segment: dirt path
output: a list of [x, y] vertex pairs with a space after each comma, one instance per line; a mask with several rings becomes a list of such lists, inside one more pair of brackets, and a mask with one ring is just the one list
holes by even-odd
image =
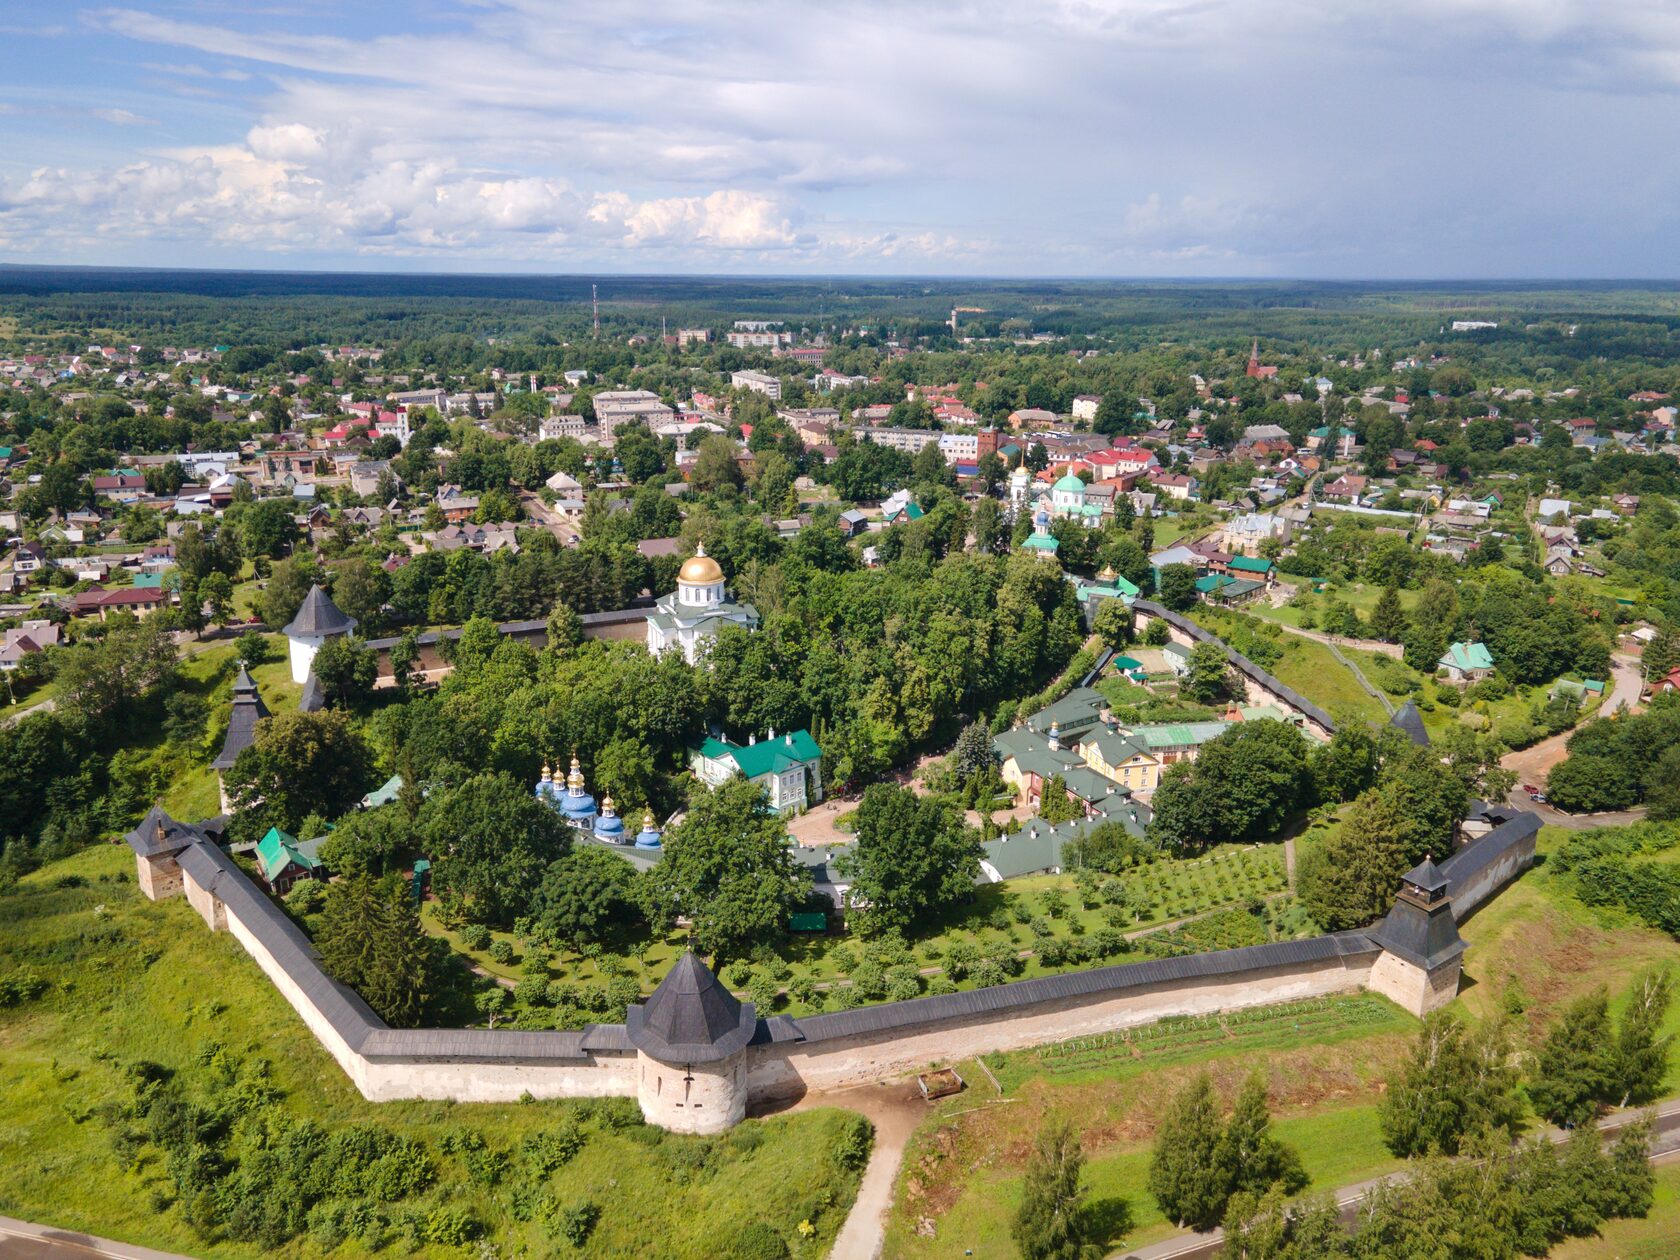
[[[1574, 730], [1569, 730], [1503, 757], [1502, 767], [1517, 773], [1518, 785], [1508, 799], [1511, 805], [1537, 813], [1546, 823], [1574, 830], [1623, 825], [1643, 819], [1644, 808], [1588, 815], [1570, 815], [1531, 801], [1521, 785], [1532, 784], [1543, 787], [1550, 770], [1567, 755], [1566, 745]], [[1635, 657], [1617, 654], [1612, 659], [1612, 685], [1597, 713], [1606, 716], [1618, 710], [1632, 711], [1638, 706], [1642, 685], [1639, 660]]]
[[912, 1080], [809, 1094], [791, 1109], [802, 1110], [818, 1107], [839, 1107], [865, 1115], [875, 1126], [874, 1144], [853, 1205], [830, 1251], [830, 1260], [874, 1260], [882, 1253], [887, 1215], [892, 1205], [896, 1180], [907, 1143], [918, 1125], [929, 1115], [928, 1103], [922, 1100]]

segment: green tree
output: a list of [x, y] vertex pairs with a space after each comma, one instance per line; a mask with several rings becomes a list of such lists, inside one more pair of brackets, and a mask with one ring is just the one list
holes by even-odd
[[1490, 1020], [1472, 1032], [1451, 1014], [1437, 1012], [1426, 1019], [1409, 1054], [1388, 1081], [1379, 1112], [1382, 1133], [1389, 1150], [1403, 1159], [1435, 1152], [1455, 1156], [1468, 1135], [1494, 1129], [1516, 1134], [1522, 1111], [1515, 1095], [1516, 1075], [1510, 1064], [1510, 1038], [1503, 1024]]
[[573, 651], [583, 643], [583, 626], [580, 617], [571, 606], [563, 601], [556, 601], [548, 616], [546, 647], [555, 655], [564, 655]]
[[1085, 1191], [1080, 1184], [1084, 1154], [1068, 1120], [1052, 1117], [1039, 1130], [1025, 1173], [1022, 1201], [1012, 1224], [1011, 1234], [1024, 1260], [1085, 1260], [1102, 1255], [1102, 1248], [1089, 1238], [1082, 1210]]
[[680, 914], [690, 920], [695, 947], [720, 959], [745, 956], [753, 946], [782, 937], [787, 929], [789, 916], [802, 902], [809, 888], [809, 873], [792, 858], [782, 821], [769, 807], [761, 788], [738, 775], [713, 790], [695, 789], [687, 816], [665, 835], [663, 857], [646, 882], [644, 907], [655, 924], [664, 925]]
[[248, 557], [276, 557], [286, 554], [296, 540], [297, 530], [290, 502], [280, 499], [268, 499], [244, 506], [239, 515], [238, 530], [242, 551]]
[[1198, 643], [1190, 652], [1187, 672], [1180, 687], [1185, 695], [1200, 704], [1213, 705], [1228, 698], [1232, 690], [1230, 665], [1224, 649], [1215, 643]]
[[1165, 1217], [1183, 1227], [1206, 1228], [1222, 1219], [1230, 1193], [1216, 1157], [1222, 1134], [1210, 1077], [1203, 1073], [1174, 1095], [1159, 1126], [1148, 1172], [1148, 1187]]
[[1202, 746], [1196, 760], [1169, 765], [1156, 791], [1148, 836], [1155, 845], [1180, 853], [1196, 852], [1212, 843], [1273, 837], [1290, 817], [1310, 802], [1313, 785], [1306, 737], [1288, 723], [1267, 719], [1236, 724]]
[[700, 443], [690, 475], [691, 484], [699, 491], [713, 491], [725, 488], [740, 488], [743, 479], [736, 457], [735, 444], [723, 434], [711, 434]]
[[1197, 602], [1196, 577], [1195, 569], [1185, 564], [1170, 564], [1160, 570], [1159, 601], [1170, 610], [1180, 612], [1188, 611]]
[[1671, 1036], [1663, 1034], [1662, 1030], [1672, 996], [1672, 975], [1665, 969], [1644, 972], [1636, 978], [1628, 1007], [1619, 1021], [1616, 1039], [1610, 1055], [1610, 1070], [1618, 1105], [1624, 1107], [1631, 1102], [1643, 1102], [1656, 1097], [1666, 1076]]
[[369, 634], [383, 623], [385, 605], [390, 599], [390, 580], [382, 568], [359, 557], [350, 557], [339, 562], [334, 571], [332, 590], [333, 601], [348, 615], [356, 619], [363, 634]]
[[1079, 802], [1070, 795], [1063, 775], [1057, 773], [1049, 776], [1044, 782], [1041, 792], [1039, 817], [1049, 824], [1056, 825], [1072, 821], [1083, 816], [1084, 812]]
[[1552, 1124], [1573, 1126], [1585, 1123], [1595, 1116], [1599, 1103], [1611, 1097], [1616, 1091], [1607, 994], [1602, 989], [1577, 1000], [1566, 1008], [1544, 1042], [1537, 1057], [1529, 1093], [1536, 1110]]
[[1369, 630], [1372, 637], [1387, 642], [1398, 642], [1406, 631], [1408, 620], [1401, 604], [1398, 587], [1391, 585], [1385, 587], [1370, 615]]
[[421, 812], [420, 828], [434, 857], [433, 879], [439, 895], [457, 899], [472, 920], [494, 925], [510, 925], [515, 916], [528, 912], [538, 887], [551, 864], [565, 855], [571, 847], [570, 828], [551, 807], [536, 799], [524, 785], [505, 773], [484, 773], [428, 798]]
[[[1214, 1162], [1221, 1171], [1228, 1195], [1239, 1191], [1259, 1195], [1276, 1185], [1291, 1194], [1305, 1186], [1308, 1180], [1297, 1153], [1271, 1134], [1267, 1092], [1264, 1080], [1257, 1074], [1251, 1074], [1241, 1090], [1214, 1153]], [[1221, 1203], [1218, 1218], [1224, 1218], [1226, 1203]]]
[[291, 621], [303, 603], [312, 585], [320, 581], [322, 576], [312, 556], [306, 554], [286, 558], [275, 563], [257, 601], [258, 610], [267, 626], [278, 631]]
[[204, 614], [210, 624], [225, 625], [232, 612], [234, 594], [232, 580], [224, 573], [212, 572], [204, 577], [198, 585], [197, 597], [203, 606]]
[[349, 635], [334, 635], [324, 640], [311, 662], [311, 666], [329, 702], [340, 705], [353, 705], [371, 695], [377, 679], [378, 669], [378, 654], [359, 640]]
[[368, 750], [342, 710], [326, 710], [315, 713], [284, 711], [258, 721], [255, 743], [241, 752], [224, 780], [236, 813], [235, 826], [254, 840], [272, 825], [294, 833], [308, 814], [335, 819], [350, 810], [371, 787], [372, 765]]
[[958, 811], [939, 800], [893, 784], [874, 784], [865, 791], [855, 814], [855, 844], [840, 858], [840, 870], [853, 881], [849, 896], [857, 901], [859, 926], [870, 932], [911, 929], [927, 916], [969, 896], [979, 875], [980, 847]]
[[576, 848], [548, 866], [537, 889], [532, 909], [539, 924], [557, 939], [579, 946], [603, 942], [614, 930], [623, 928], [628, 914], [636, 904], [632, 869], [623, 859], [598, 847]]
[[1097, 611], [1093, 629], [1107, 647], [1117, 650], [1131, 643], [1133, 631], [1133, 616], [1122, 600], [1110, 598], [1104, 601]]
[[1402, 836], [1402, 808], [1394, 793], [1373, 788], [1359, 795], [1344, 812], [1341, 827], [1303, 858], [1299, 879], [1300, 898], [1318, 923], [1332, 931], [1364, 926], [1387, 912], [1398, 890], [1400, 876], [1414, 864]]

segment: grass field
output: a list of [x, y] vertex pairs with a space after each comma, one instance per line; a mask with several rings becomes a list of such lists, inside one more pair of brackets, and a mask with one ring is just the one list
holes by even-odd
[[[997, 1100], [976, 1067], [976, 1088], [946, 1102], [912, 1139], [898, 1186], [885, 1253], [915, 1260], [1015, 1257], [1008, 1231], [1032, 1137], [1050, 1113], [1071, 1117], [1082, 1137], [1093, 1218], [1106, 1227], [1109, 1251], [1142, 1246], [1173, 1233], [1145, 1189], [1150, 1142], [1167, 1098], [1204, 1067], [1227, 1102], [1251, 1069], [1263, 1073], [1270, 1089], [1276, 1134], [1297, 1147], [1313, 1180], [1309, 1192], [1384, 1174], [1399, 1166], [1381, 1144], [1377, 1115], [1381, 1084], [1417, 1022], [1380, 998], [1364, 995], [1208, 1019], [1182, 1020], [1125, 1035], [1095, 1037], [986, 1059], [1005, 1091]], [[1618, 915], [1585, 908], [1550, 876], [1542, 863], [1468, 920], [1462, 931], [1470, 946], [1457, 1010], [1478, 1020], [1514, 1012], [1518, 1039], [1532, 1043], [1567, 1002], [1603, 984], [1619, 1010], [1639, 970], [1650, 965], [1680, 964], [1680, 943]], [[1657, 1204], [1648, 1220], [1610, 1223], [1601, 1238], [1574, 1242], [1552, 1254], [1560, 1260], [1680, 1258], [1680, 1171], [1669, 1167], [1660, 1176]], [[1680, 1092], [1680, 1056], [1671, 1055], [1664, 1095]], [[1540, 837], [1542, 858], [1563, 836], [1548, 827]], [[1671, 1009], [1664, 1031], [1680, 1035], [1680, 1010]]]
[[[1343, 583], [1330, 586], [1321, 594], [1312, 594], [1311, 580], [1305, 576], [1284, 571], [1279, 574], [1283, 581], [1296, 585], [1301, 592], [1309, 596], [1305, 603], [1316, 615], [1321, 613], [1326, 600], [1333, 599], [1349, 604], [1363, 617], [1368, 617], [1382, 593], [1382, 587], [1368, 583]], [[1244, 609], [1265, 620], [1298, 627], [1302, 625], [1303, 608], [1286, 606], [1274, 608], [1261, 601]], [[1402, 607], [1408, 611], [1415, 607], [1420, 590], [1402, 588], [1399, 593]]]
[[[127, 849], [103, 845], [34, 873], [0, 903], [0, 977], [32, 972], [52, 982], [44, 995], [0, 1013], [0, 1213], [203, 1257], [317, 1257], [323, 1251], [304, 1234], [274, 1249], [196, 1234], [171, 1198], [161, 1157], [148, 1147], [135, 1159], [119, 1158], [101, 1108], [127, 1093], [122, 1067], [146, 1059], [197, 1079], [196, 1055], [213, 1042], [246, 1061], [267, 1058], [282, 1113], [335, 1129], [352, 1123], [385, 1126], [424, 1143], [438, 1171], [434, 1188], [388, 1207], [392, 1217], [446, 1207], [466, 1212], [501, 1254], [631, 1256], [662, 1260], [710, 1257], [743, 1221], [764, 1220], [787, 1240], [795, 1257], [824, 1256], [855, 1192], [856, 1175], [836, 1163], [834, 1143], [850, 1122], [841, 1112], [816, 1110], [756, 1122], [719, 1139], [681, 1138], [623, 1122], [627, 1105], [615, 1105], [616, 1123], [585, 1103], [459, 1104], [415, 1102], [372, 1104], [364, 1101], [240, 947], [226, 934], [212, 935], [182, 898], [154, 904], [139, 897]], [[463, 1158], [444, 1152], [444, 1137], [469, 1127], [515, 1157], [524, 1137], [570, 1123], [581, 1125], [588, 1141], [570, 1163], [533, 1181], [521, 1170], [491, 1189], [468, 1176]], [[538, 1220], [520, 1221], [514, 1200], [527, 1191], [565, 1204], [587, 1199], [600, 1207], [600, 1221], [581, 1250], [548, 1236]], [[352, 1237], [334, 1255], [371, 1255], [368, 1243]], [[460, 1257], [460, 1248], [423, 1244], [419, 1255]], [[406, 1253], [395, 1222], [384, 1243], [388, 1254]]]

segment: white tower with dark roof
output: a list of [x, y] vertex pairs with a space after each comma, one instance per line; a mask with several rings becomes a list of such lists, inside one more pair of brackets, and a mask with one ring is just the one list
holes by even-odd
[[358, 622], [338, 608], [319, 584], [313, 586], [293, 621], [284, 628], [283, 632], [288, 641], [290, 670], [293, 681], [301, 685], [308, 679], [315, 654], [328, 638], [352, 633]]

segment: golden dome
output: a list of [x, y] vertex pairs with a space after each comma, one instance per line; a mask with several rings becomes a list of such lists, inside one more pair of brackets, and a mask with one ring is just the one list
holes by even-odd
[[699, 585], [708, 585], [724, 581], [724, 574], [717, 562], [705, 554], [703, 544], [697, 546], [696, 554], [682, 565], [678, 575], [678, 582]]

